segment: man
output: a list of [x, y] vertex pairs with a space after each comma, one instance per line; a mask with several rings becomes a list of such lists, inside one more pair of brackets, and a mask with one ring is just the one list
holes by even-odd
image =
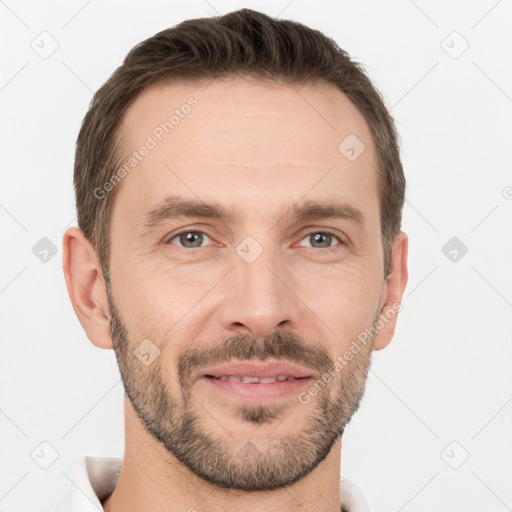
[[85, 118], [76, 145], [75, 184], [79, 228], [69, 228], [63, 238], [65, 279], [74, 309], [91, 342], [102, 349], [114, 348], [125, 389], [125, 458], [84, 458], [74, 467], [74, 486], [60, 510], [105, 510], [110, 512], [303, 510], [329, 512], [369, 510], [360, 490], [340, 475], [342, 433], [362, 398], [372, 351], [384, 348], [391, 340], [407, 279], [407, 237], [400, 229], [405, 184], [394, 125], [377, 91], [359, 66], [329, 38], [298, 23], [273, 19], [247, 8], [221, 17], [188, 20], [137, 45], [96, 95]]

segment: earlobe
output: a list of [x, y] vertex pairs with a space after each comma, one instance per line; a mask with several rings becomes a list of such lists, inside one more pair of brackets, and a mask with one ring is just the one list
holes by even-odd
[[378, 320], [377, 325], [379, 332], [376, 336], [374, 342], [374, 350], [380, 350], [386, 347], [390, 342], [394, 334], [398, 313], [401, 309], [401, 304], [402, 298], [408, 279], [407, 261], [408, 249], [408, 238], [405, 233], [401, 232], [396, 235], [393, 243], [390, 275], [384, 284], [381, 313]]
[[64, 275], [69, 296], [76, 314], [90, 341], [100, 348], [108, 349], [114, 347], [109, 332], [109, 318], [106, 288], [98, 258], [95, 249], [79, 228], [73, 227], [66, 230], [63, 237], [63, 263]]

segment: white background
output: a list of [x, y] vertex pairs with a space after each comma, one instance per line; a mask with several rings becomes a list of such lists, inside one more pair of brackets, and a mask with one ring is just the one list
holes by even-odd
[[[373, 511], [512, 511], [512, 241], [512, 137], [512, 1], [428, 2], [424, 0], [309, 2], [304, 1], [244, 2], [214, 0], [133, 2], [89, 0], [46, 2], [8, 0], [0, 3], [2, 59], [0, 82], [2, 179], [0, 207], [2, 247], [0, 265], [1, 343], [0, 364], [0, 511], [49, 510], [60, 501], [70, 484], [71, 465], [82, 455], [123, 456], [123, 391], [113, 351], [102, 351], [87, 341], [68, 299], [61, 262], [61, 236], [66, 227], [76, 224], [72, 178], [75, 139], [92, 96], [136, 43], [187, 18], [211, 16], [247, 6], [281, 18], [295, 19], [328, 34], [364, 66], [383, 94], [399, 129], [408, 187], [403, 226], [410, 238], [410, 278], [395, 338], [387, 349], [375, 354], [365, 398], [344, 436], [341, 471], [363, 489]], [[45, 440], [60, 454], [46, 471], [36, 464], [30, 454]], [[58, 253], [44, 264], [31, 251], [40, 238], [47, 237], [56, 245]], [[468, 253], [453, 263], [441, 250], [454, 235], [468, 248]], [[59, 44], [57, 50], [44, 60], [31, 48], [37, 43], [51, 49], [51, 40], [45, 31]]]

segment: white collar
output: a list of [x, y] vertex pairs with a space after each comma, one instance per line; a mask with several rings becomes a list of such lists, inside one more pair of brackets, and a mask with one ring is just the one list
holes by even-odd
[[[101, 504], [113, 491], [117, 483], [122, 468], [122, 459], [110, 457], [98, 457], [84, 456], [75, 463], [72, 469], [71, 478], [72, 482], [63, 502], [53, 512], [102, 512], [103, 508]], [[341, 500], [345, 512], [369, 512], [369, 507], [360, 489], [346, 478], [342, 477], [340, 483]]]

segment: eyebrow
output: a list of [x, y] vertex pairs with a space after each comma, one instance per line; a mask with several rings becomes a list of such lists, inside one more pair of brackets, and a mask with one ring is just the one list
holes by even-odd
[[[236, 208], [227, 208], [218, 203], [206, 203], [199, 200], [192, 200], [173, 195], [168, 197], [146, 213], [141, 225], [148, 228], [157, 227], [167, 220], [187, 217], [216, 219], [223, 222], [231, 222], [239, 215]], [[284, 213], [278, 222], [285, 217], [290, 216], [297, 221], [333, 219], [347, 220], [363, 228], [365, 221], [363, 213], [353, 205], [330, 202], [320, 202], [311, 200], [300, 204], [295, 204]]]

